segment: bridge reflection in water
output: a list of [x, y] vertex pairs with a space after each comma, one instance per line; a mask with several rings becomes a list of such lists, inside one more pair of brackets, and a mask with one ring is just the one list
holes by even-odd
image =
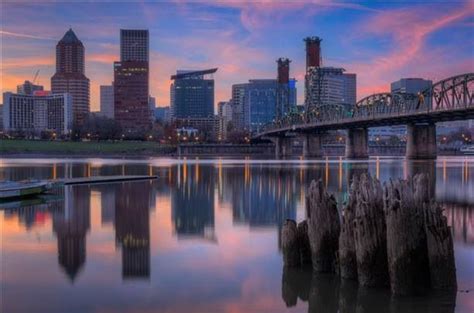
[[[140, 162], [108, 161], [82, 162], [41, 160], [32, 165], [30, 161], [13, 160], [0, 166], [0, 179], [51, 178], [117, 174], [134, 175], [152, 174], [160, 176], [156, 181], [68, 187], [54, 195], [34, 201], [0, 205], [6, 209], [1, 212], [2, 221], [9, 225], [16, 220], [21, 231], [10, 234], [8, 229], [3, 232], [5, 261], [9, 266], [9, 275], [19, 275], [22, 266], [12, 265], [11, 256], [22, 257], [24, 252], [8, 248], [19, 242], [24, 245], [33, 243], [29, 234], [42, 232], [44, 240], [51, 238], [52, 248], [45, 253], [54, 254], [54, 263], [47, 270], [56, 286], [62, 286], [51, 270], [67, 274], [62, 276], [67, 285], [71, 284], [79, 296], [88, 292], [95, 282], [91, 274], [102, 268], [108, 283], [127, 280], [127, 284], [114, 286], [114, 297], [126, 298], [119, 288], [125, 288], [131, 301], [135, 300], [129, 280], [154, 286], [163, 279], [179, 290], [187, 290], [194, 303], [200, 298], [202, 281], [197, 282], [191, 277], [197, 277], [218, 283], [206, 296], [211, 301], [222, 301], [220, 290], [226, 285], [229, 298], [240, 299], [241, 275], [259, 276], [266, 272], [270, 290], [255, 290], [256, 295], [263, 292], [274, 301], [274, 311], [281, 312], [288, 305], [309, 307], [310, 311], [351, 312], [356, 307], [365, 312], [380, 312], [380, 308], [385, 308], [387, 312], [415, 312], [443, 307], [453, 313], [453, 295], [445, 295], [422, 300], [393, 302], [385, 291], [367, 291], [328, 277], [313, 278], [308, 273], [297, 271], [282, 271], [279, 234], [283, 222], [288, 218], [304, 220], [305, 191], [312, 179], [321, 179], [341, 204], [345, 201], [350, 180], [353, 175], [368, 172], [383, 181], [424, 172], [432, 176], [430, 188], [443, 208], [454, 235], [460, 289], [467, 289], [474, 284], [470, 256], [474, 250], [474, 161], [470, 159], [453, 158], [427, 162], [380, 158], [349, 163], [341, 158], [309, 162], [302, 160], [287, 162], [218, 159], [210, 161], [191, 159], [176, 161], [153, 160]], [[9, 297], [45, 281], [22, 281], [7, 290]], [[160, 303], [174, 298], [169, 292], [159, 288], [153, 295]], [[464, 294], [457, 293], [457, 307], [466, 307]], [[41, 301], [33, 297], [29, 301], [33, 307]], [[29, 268], [34, 261], [23, 258]], [[225, 273], [240, 273], [235, 277], [230, 277]], [[107, 248], [111, 247], [111, 254], [103, 254]], [[55, 303], [54, 299], [47, 298], [49, 304]], [[225, 265], [217, 272], [220, 263]]]

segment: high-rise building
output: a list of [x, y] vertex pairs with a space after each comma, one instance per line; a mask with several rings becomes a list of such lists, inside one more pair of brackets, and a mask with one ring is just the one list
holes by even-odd
[[133, 132], [146, 131], [150, 129], [152, 125], [152, 113], [149, 104], [149, 73], [148, 62], [140, 61], [126, 61], [124, 62], [114, 62], [114, 119], [128, 132]]
[[114, 117], [114, 86], [112, 85], [101, 85], [100, 88], [100, 111], [102, 116], [113, 119]]
[[120, 59], [122, 62], [127, 61], [138, 61], [149, 62], [149, 34], [148, 30], [124, 29], [120, 29]]
[[171, 76], [172, 83], [170, 92], [171, 96], [171, 102], [172, 118], [177, 119], [204, 118], [214, 116], [214, 81], [212, 74], [216, 72], [218, 68], [209, 69], [196, 71], [190, 71], [178, 70], [176, 75]]
[[231, 101], [223, 101], [218, 103], [218, 108], [219, 128], [219, 132], [221, 136], [220, 140], [224, 140], [227, 139], [227, 132], [228, 126], [232, 121], [232, 108]]
[[[232, 112], [232, 122], [234, 129], [244, 130], [246, 126], [244, 125], [248, 125], [248, 121], [245, 120], [244, 107], [245, 92], [247, 84], [243, 83], [241, 84], [236, 84], [232, 85], [232, 96], [231, 100]], [[247, 116], [248, 119], [248, 113]]]
[[153, 116], [150, 106], [149, 97], [149, 36], [148, 30], [129, 30], [121, 29], [120, 34], [120, 45], [121, 62], [114, 62], [114, 119], [119, 122], [126, 132], [140, 132], [149, 130], [152, 126]]
[[52, 93], [57, 94], [69, 93], [72, 97], [73, 117], [73, 122], [78, 125], [83, 124], [90, 111], [90, 104], [89, 99], [90, 95], [89, 84], [89, 80], [85, 75], [85, 50], [82, 43], [70, 28], [56, 46], [56, 72], [51, 79], [51, 85]]
[[[243, 84], [237, 84], [232, 86], [232, 121], [236, 129], [244, 130], [252, 132], [258, 132], [263, 126], [276, 118], [277, 114], [277, 97], [279, 86], [278, 80], [274, 79], [255, 79]], [[296, 108], [296, 88], [294, 79], [289, 79], [285, 86], [285, 100], [288, 104], [285, 112], [288, 112]]]
[[325, 67], [313, 67], [308, 70], [306, 81], [306, 107], [315, 107], [329, 105], [341, 105], [348, 109], [352, 108], [355, 104], [356, 100], [356, 74], [345, 74], [343, 68]]
[[43, 131], [53, 131], [62, 134], [68, 134], [72, 127], [73, 113], [72, 100], [70, 94], [52, 94], [46, 91], [37, 91], [32, 95], [14, 94], [10, 92], [3, 93], [3, 126], [6, 131], [26, 131], [36, 133]]
[[44, 90], [44, 87], [40, 85], [36, 85], [33, 83], [27, 80], [24, 80], [26, 81], [22, 84], [21, 85], [17, 85], [17, 94], [30, 95], [31, 95], [36, 91], [40, 91]]

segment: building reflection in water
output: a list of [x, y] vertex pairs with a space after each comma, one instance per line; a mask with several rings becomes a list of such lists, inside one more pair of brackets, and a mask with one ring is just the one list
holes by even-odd
[[356, 282], [351, 281], [341, 280], [337, 275], [329, 274], [322, 274], [312, 275], [312, 271], [310, 267], [304, 268], [283, 268], [282, 275], [282, 284], [281, 293], [282, 299], [287, 307], [292, 307], [297, 305], [298, 301], [304, 302], [308, 302], [308, 312], [313, 313], [326, 312], [324, 313], [353, 312], [375, 313], [384, 312], [402, 312], [407, 313], [430, 312], [436, 312], [451, 313], [455, 310], [456, 292], [436, 293], [423, 297], [408, 297], [402, 298], [392, 297], [389, 289], [366, 288], [358, 287]]
[[115, 184], [105, 184], [100, 186], [99, 190], [101, 195], [101, 225], [110, 224], [115, 224], [115, 210], [116, 186]]
[[150, 275], [150, 238], [149, 211], [152, 198], [151, 185], [146, 182], [137, 182], [117, 184], [115, 192], [115, 220], [116, 242], [121, 249], [122, 253], [122, 277], [125, 279], [136, 279], [143, 278], [148, 279]]
[[188, 238], [202, 238], [213, 241], [216, 241], [214, 226], [214, 200], [215, 178], [213, 174], [213, 168], [209, 166], [203, 167], [198, 163], [190, 164], [185, 162], [172, 169], [173, 175], [177, 175], [176, 184], [171, 190], [171, 201], [172, 219], [175, 233], [179, 239]]
[[58, 262], [73, 283], [85, 262], [86, 258], [86, 235], [90, 227], [90, 188], [87, 186], [64, 186], [64, 209], [62, 213], [53, 215], [53, 230], [57, 237], [58, 253]]
[[[318, 276], [315, 280], [311, 275], [300, 270], [280, 270], [281, 258], [278, 251], [280, 228], [285, 219], [290, 218], [300, 221], [304, 218], [305, 192], [312, 179], [322, 179], [341, 204], [346, 199], [348, 187], [353, 176], [368, 172], [380, 178], [381, 182], [422, 172], [430, 175], [437, 201], [441, 204], [454, 233], [459, 280], [461, 289], [472, 289], [472, 269], [470, 265], [471, 247], [474, 243], [474, 189], [472, 163], [457, 159], [442, 159], [436, 162], [420, 162], [379, 158], [367, 161], [351, 162], [334, 159], [289, 164], [257, 162], [247, 163], [219, 160], [209, 164], [188, 160], [182, 163], [151, 167], [147, 162], [102, 164], [87, 166], [83, 163], [60, 162], [43, 165], [0, 167], [0, 178], [5, 179], [45, 178], [97, 175], [138, 174], [152, 173], [160, 177], [155, 181], [68, 187], [57, 198], [37, 199], [11, 204], [3, 212], [3, 218], [18, 218], [24, 241], [33, 240], [38, 230], [43, 244], [47, 245], [50, 217], [54, 232], [53, 245], [57, 244], [58, 261], [53, 258], [53, 271], [65, 271], [67, 275], [60, 275], [61, 282], [81, 280], [81, 284], [74, 284], [76, 294], [88, 294], [92, 275], [79, 275], [89, 269], [91, 274], [102, 265], [111, 268], [122, 259], [122, 279], [150, 279], [152, 269], [156, 275], [195, 295], [201, 293], [202, 282], [197, 283], [187, 280], [184, 289], [180, 284], [183, 272], [193, 271], [197, 274], [208, 275], [208, 271], [212, 271], [205, 294], [211, 304], [222, 301], [223, 285], [232, 297], [242, 300], [241, 289], [246, 283], [247, 275], [229, 278], [208, 267], [197, 269], [173, 260], [194, 245], [178, 243], [172, 237], [216, 240], [217, 235], [222, 236], [222, 243], [231, 238], [237, 249], [245, 249], [247, 241], [234, 237], [243, 235], [269, 245], [262, 248], [251, 267], [269, 287], [272, 302], [280, 306], [297, 306], [296, 311], [322, 312], [439, 312], [438, 308], [446, 308], [445, 312], [453, 312], [453, 295], [414, 299], [410, 302], [392, 299], [388, 290], [365, 290], [350, 282], [342, 282], [331, 276]], [[228, 270], [237, 273], [247, 272], [248, 261], [245, 255], [231, 254]], [[108, 248], [117, 247], [119, 255], [116, 260], [100, 260], [97, 244], [103, 249], [104, 239], [109, 240], [110, 235], [116, 239], [106, 243]], [[122, 294], [133, 295], [128, 301], [141, 301], [136, 292], [130, 292], [136, 284], [122, 284], [115, 282], [113, 288]], [[154, 208], [156, 193], [164, 198], [163, 207], [157, 207], [157, 217], [166, 217], [167, 221], [150, 220], [150, 208]], [[151, 223], [158, 227], [152, 231], [162, 236], [155, 250], [150, 250]], [[198, 251], [206, 257], [216, 252], [227, 252], [228, 245], [215, 245], [207, 251]], [[101, 212], [91, 206], [91, 192], [100, 192]], [[174, 303], [179, 303], [179, 296], [172, 298], [164, 289], [156, 293], [160, 302], [165, 297]], [[458, 307], [466, 308], [465, 293], [458, 293]], [[17, 243], [19, 236], [13, 232], [8, 245]], [[159, 248], [166, 239], [173, 249]], [[102, 275], [120, 276], [118, 269]], [[151, 262], [160, 257], [163, 264], [158, 265]], [[29, 286], [19, 284], [14, 293]], [[11, 253], [21, 257], [22, 251], [15, 251]], [[277, 283], [269, 285], [269, 281], [276, 277]], [[171, 208], [168, 212], [168, 196]], [[255, 297], [261, 297], [257, 290]]]

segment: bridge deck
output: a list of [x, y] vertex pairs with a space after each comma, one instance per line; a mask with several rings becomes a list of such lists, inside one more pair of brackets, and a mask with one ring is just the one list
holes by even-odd
[[306, 133], [307, 132], [323, 132], [329, 130], [335, 130], [356, 128], [369, 127], [376, 127], [398, 125], [405, 125], [411, 123], [431, 123], [451, 121], [474, 119], [474, 106], [468, 106], [460, 108], [441, 110], [430, 110], [424, 109], [415, 111], [386, 114], [380, 114], [369, 116], [356, 117], [350, 118], [350, 117], [327, 121], [320, 121], [311, 123], [290, 125], [279, 128], [271, 129], [258, 134], [253, 138], [258, 138], [264, 136], [278, 136], [290, 131]]

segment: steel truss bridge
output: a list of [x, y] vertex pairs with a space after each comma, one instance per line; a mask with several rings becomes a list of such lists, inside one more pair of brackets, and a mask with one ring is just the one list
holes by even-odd
[[421, 123], [432, 123], [459, 120], [474, 119], [474, 73], [467, 73], [444, 79], [432, 85], [432, 87], [418, 94], [394, 93], [381, 93], [373, 94], [358, 101], [354, 108], [350, 110], [338, 104], [315, 107], [303, 113], [291, 113], [280, 119], [266, 125], [260, 133], [256, 134], [253, 138], [258, 139], [264, 137], [282, 137], [292, 133], [322, 133], [328, 130], [350, 129]]

